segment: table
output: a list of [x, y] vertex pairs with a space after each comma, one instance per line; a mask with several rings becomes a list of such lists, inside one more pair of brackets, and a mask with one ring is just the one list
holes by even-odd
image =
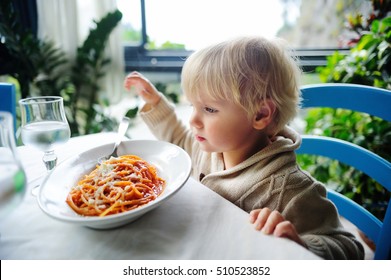
[[[195, 180], [190, 178], [181, 190], [165, 203], [131, 223], [119, 228], [107, 230], [97, 230], [72, 224], [65, 223], [52, 219], [41, 211], [35, 198], [28, 189], [24, 201], [10, 215], [0, 221], [0, 260], [73, 260], [77, 259], [94, 260], [134, 260], [138, 259], [151, 260], [228, 260], [267, 259], [319, 259], [316, 255], [289, 240], [265, 235], [255, 230], [249, 222], [248, 214]], [[93, 147], [115, 141], [115, 133], [100, 133], [91, 135], [71, 138], [66, 144], [56, 150], [60, 162], [69, 157]], [[27, 176], [29, 189], [40, 182], [46, 172], [41, 160], [42, 153], [21, 145], [18, 149]], [[135, 138], [145, 137], [144, 133]]]

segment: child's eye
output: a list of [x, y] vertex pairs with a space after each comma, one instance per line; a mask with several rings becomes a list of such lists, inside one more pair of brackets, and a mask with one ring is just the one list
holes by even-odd
[[208, 112], [209, 113], [214, 113], [219, 112], [217, 110], [209, 107], [204, 107], [204, 111]]

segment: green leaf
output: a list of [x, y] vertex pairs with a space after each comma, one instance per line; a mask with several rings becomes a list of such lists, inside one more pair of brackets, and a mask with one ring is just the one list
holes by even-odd
[[139, 109], [137, 106], [128, 110], [125, 116], [132, 119], [136, 117]]
[[380, 24], [379, 20], [374, 20], [371, 25], [371, 31], [374, 33], [378, 33], [380, 29], [379, 26], [380, 28]]

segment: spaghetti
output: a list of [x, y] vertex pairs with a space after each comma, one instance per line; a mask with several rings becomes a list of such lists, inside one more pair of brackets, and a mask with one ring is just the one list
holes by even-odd
[[66, 202], [76, 213], [86, 216], [106, 216], [131, 210], [155, 200], [162, 192], [165, 186], [165, 181], [157, 175], [156, 168], [144, 160], [134, 155], [124, 155], [117, 158], [113, 157], [99, 165], [89, 174], [79, 181], [77, 185], [72, 188], [67, 197]]

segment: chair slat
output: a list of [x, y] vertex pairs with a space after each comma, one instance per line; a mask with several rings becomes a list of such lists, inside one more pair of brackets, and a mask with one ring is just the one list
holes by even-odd
[[[374, 240], [378, 240], [381, 229], [383, 224], [380, 220], [375, 217], [368, 211], [360, 205], [352, 200], [348, 199], [343, 195], [333, 190], [329, 189], [328, 188], [327, 193], [328, 198], [333, 201], [337, 208], [340, 215], [344, 217], [350, 221], [363, 231], [370, 239]], [[351, 210], [354, 209], [354, 211]]]
[[10, 83], [0, 83], [0, 111], [5, 111], [11, 113], [13, 117], [14, 123], [14, 128], [16, 132], [16, 98], [15, 85]]
[[296, 152], [300, 154], [310, 154], [323, 156], [337, 160], [358, 169], [377, 181], [391, 192], [391, 163], [374, 153], [355, 144], [342, 140], [330, 137], [306, 135], [302, 135], [302, 145]]
[[304, 86], [301, 88], [302, 96], [301, 108], [321, 107], [338, 108], [348, 109], [365, 113], [381, 118], [388, 121], [391, 121], [391, 91], [379, 88], [361, 85], [347, 84], [334, 84], [330, 83], [326, 84], [319, 84]]

